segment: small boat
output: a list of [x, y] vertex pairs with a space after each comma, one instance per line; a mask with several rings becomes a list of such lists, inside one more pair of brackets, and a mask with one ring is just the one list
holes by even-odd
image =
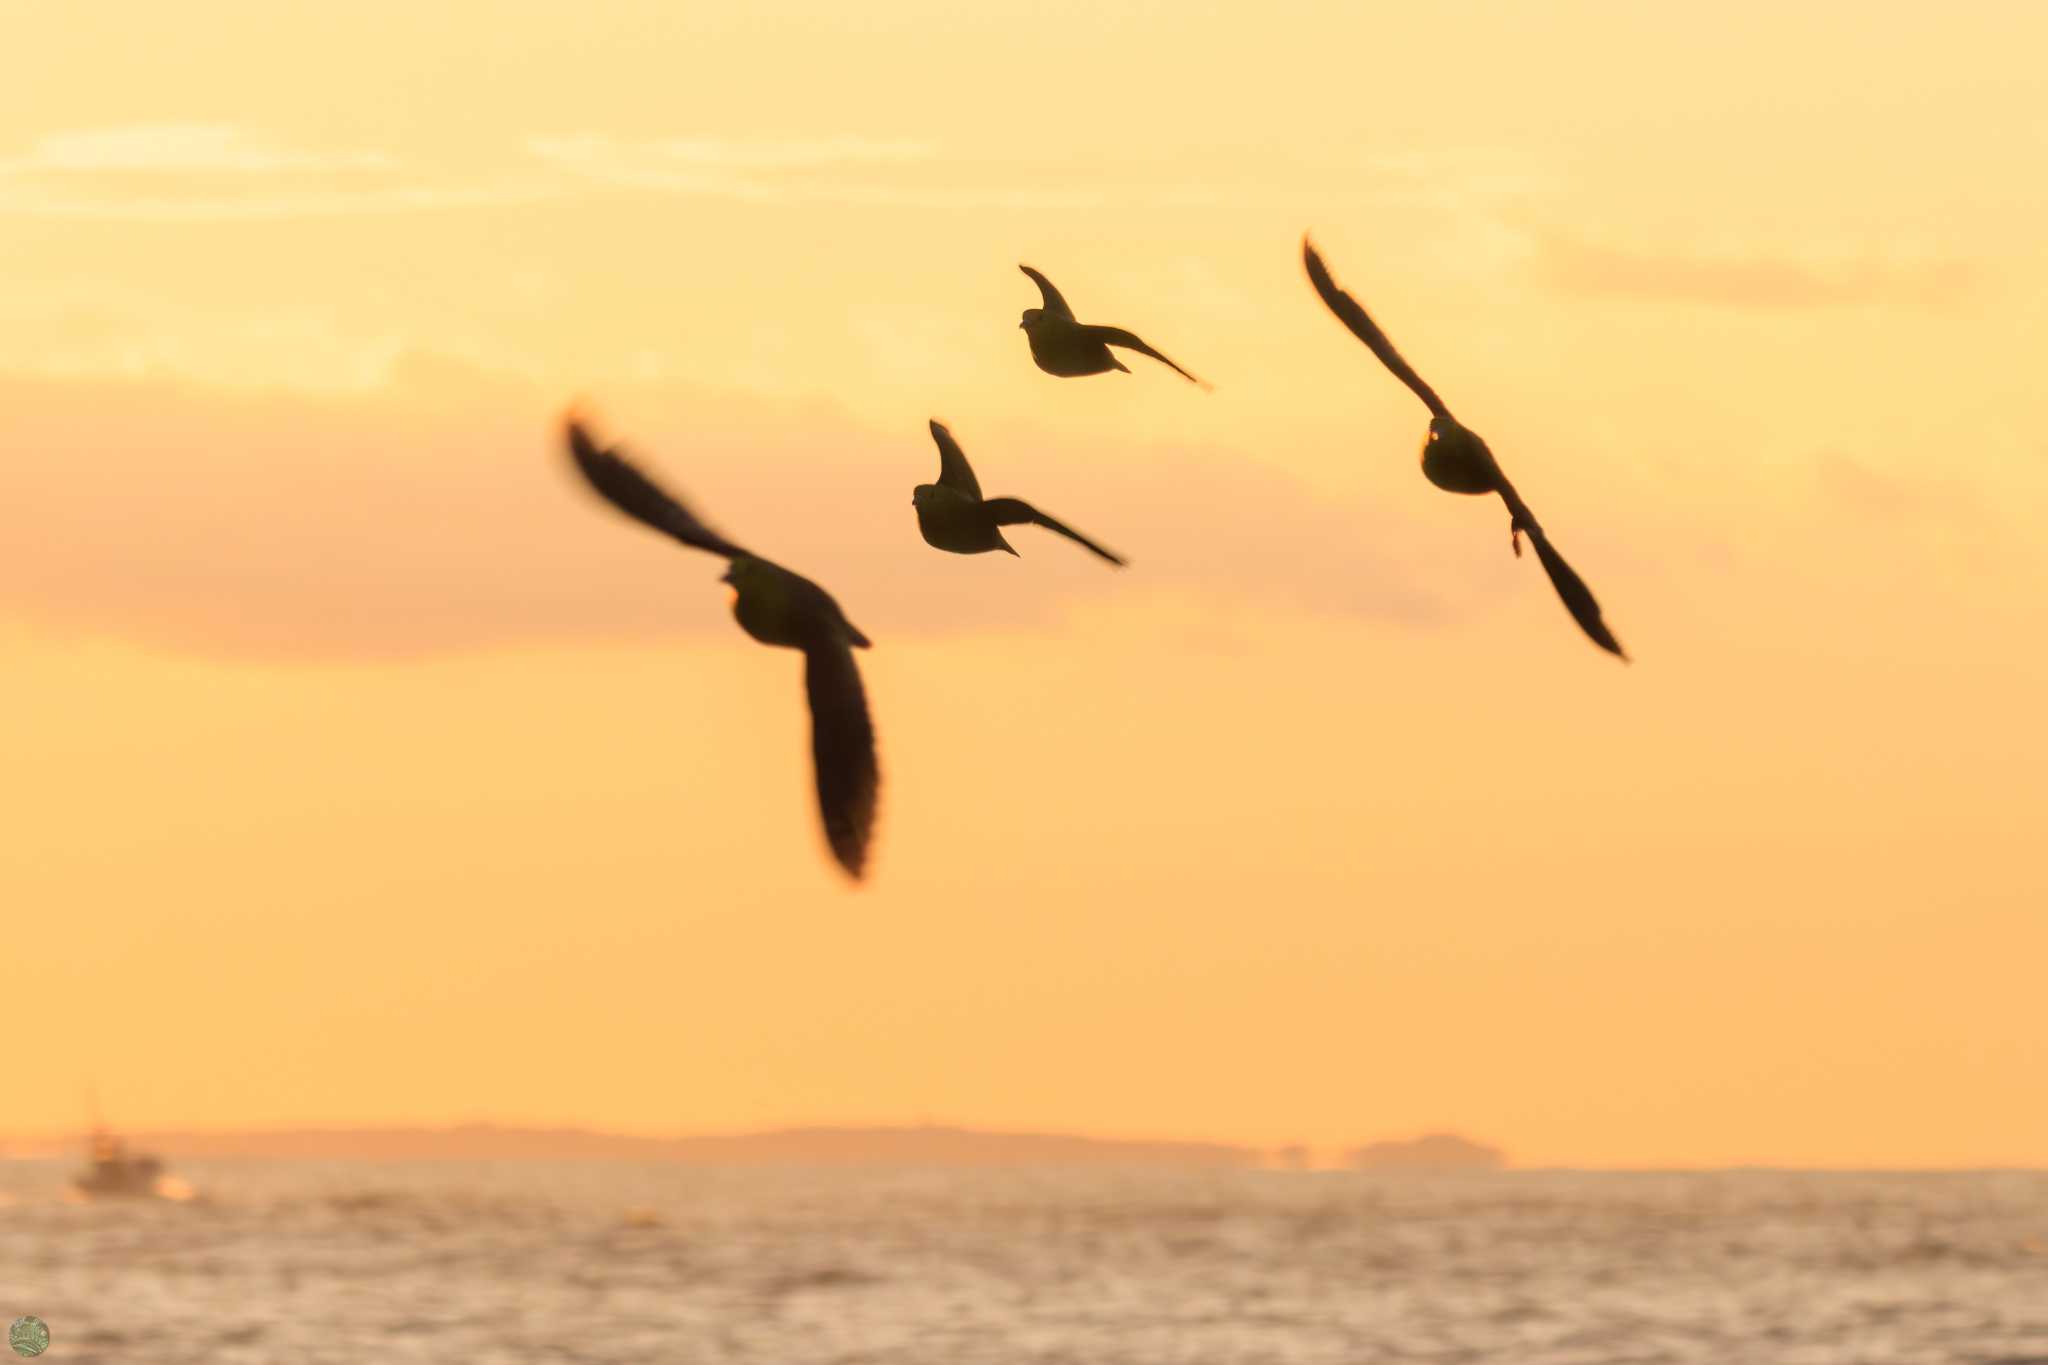
[[73, 1177], [72, 1184], [79, 1193], [94, 1198], [117, 1197], [158, 1197], [166, 1184], [183, 1184], [163, 1174], [163, 1162], [154, 1155], [131, 1152], [123, 1140], [103, 1127], [96, 1127], [91, 1134], [88, 1164]]

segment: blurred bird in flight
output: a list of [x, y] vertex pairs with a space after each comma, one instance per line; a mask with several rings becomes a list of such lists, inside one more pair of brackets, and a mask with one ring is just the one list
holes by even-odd
[[1458, 422], [1440, 398], [1404, 360], [1361, 305], [1335, 283], [1306, 235], [1303, 241], [1304, 260], [1311, 283], [1327, 306], [1428, 408], [1432, 415], [1422, 455], [1422, 470], [1432, 483], [1449, 492], [1468, 494], [1498, 493], [1511, 513], [1511, 545], [1519, 557], [1521, 535], [1527, 533], [1555, 589], [1580, 627], [1596, 644], [1626, 661], [1628, 657], [1605, 623], [1598, 604], [1589, 589], [1555, 549], [1481, 437]]
[[1134, 350], [1159, 361], [1207, 391], [1214, 387], [1193, 375], [1126, 329], [1080, 323], [1055, 286], [1042, 274], [1026, 264], [1018, 268], [1039, 286], [1044, 306], [1023, 310], [1020, 326], [1025, 332], [1035, 362], [1041, 370], [1059, 377], [1085, 376], [1113, 371], [1130, 371], [1108, 348], [1112, 345]]
[[1019, 499], [1007, 497], [983, 498], [975, 475], [962, 450], [946, 426], [934, 419], [928, 425], [942, 457], [938, 483], [916, 485], [912, 500], [923, 539], [935, 548], [964, 555], [1001, 550], [1018, 555], [999, 530], [1006, 525], [1035, 524], [1065, 536], [1112, 564], [1122, 566], [1125, 560]]
[[879, 781], [873, 729], [852, 648], [868, 648], [871, 642], [850, 622], [833, 598], [811, 580], [758, 556], [723, 538], [626, 460], [616, 448], [599, 447], [583, 418], [573, 411], [564, 419], [566, 441], [575, 464], [592, 488], [617, 509], [688, 546], [725, 557], [729, 566], [719, 580], [733, 585], [733, 614], [745, 632], [764, 644], [801, 650], [805, 657], [805, 681], [812, 718], [812, 744], [817, 795], [827, 841], [837, 862], [857, 881], [862, 875], [876, 810]]

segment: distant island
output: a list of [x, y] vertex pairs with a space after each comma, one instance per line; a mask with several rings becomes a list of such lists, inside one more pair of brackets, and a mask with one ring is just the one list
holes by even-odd
[[1498, 1149], [1453, 1134], [1439, 1133], [1402, 1141], [1381, 1141], [1354, 1149], [1347, 1154], [1346, 1163], [1352, 1169], [1429, 1172], [1497, 1170], [1506, 1166], [1505, 1154]]
[[[283, 1129], [125, 1131], [121, 1135], [131, 1147], [174, 1161], [218, 1159], [274, 1159], [323, 1161], [630, 1161], [728, 1167], [1144, 1167], [1303, 1171], [1323, 1165], [1305, 1145], [1272, 1148], [1194, 1141], [1116, 1139], [1052, 1133], [983, 1130], [936, 1124], [889, 1126], [804, 1126], [730, 1134], [666, 1137], [619, 1134], [573, 1128], [529, 1128], [480, 1122], [440, 1127], [314, 1127]], [[1341, 1167], [1358, 1170], [1427, 1172], [1497, 1170], [1507, 1165], [1503, 1151], [1454, 1134], [1438, 1133], [1407, 1140], [1374, 1142], [1342, 1153]], [[17, 1138], [0, 1147], [11, 1158], [73, 1158], [83, 1149], [81, 1134]]]
[[[313, 1128], [241, 1132], [167, 1131], [125, 1133], [131, 1145], [173, 1160], [247, 1158], [314, 1160], [621, 1160], [719, 1166], [937, 1167], [1114, 1166], [1257, 1168], [1266, 1162], [1260, 1149], [1219, 1143], [1104, 1139], [1072, 1135], [986, 1131], [935, 1125], [895, 1127], [802, 1127], [727, 1135], [662, 1138], [612, 1134], [576, 1129], [544, 1129], [470, 1124], [441, 1128]], [[70, 1156], [78, 1150], [78, 1138], [15, 1142], [13, 1155]]]

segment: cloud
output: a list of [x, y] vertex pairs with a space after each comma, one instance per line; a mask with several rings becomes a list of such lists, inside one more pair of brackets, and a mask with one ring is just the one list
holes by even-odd
[[[1221, 194], [1215, 187], [1199, 183], [1129, 184], [1115, 188], [970, 182], [988, 172], [984, 165], [943, 158], [932, 144], [847, 137], [787, 140], [702, 137], [633, 141], [592, 134], [530, 138], [527, 151], [543, 162], [594, 182], [652, 192], [781, 204], [826, 203], [866, 206], [926, 208], [994, 207], [1011, 209], [1084, 208], [1115, 202], [1186, 204], [1214, 202]], [[848, 178], [857, 169], [865, 178]]]
[[[162, 222], [197, 222], [414, 213], [514, 205], [575, 197], [606, 189], [795, 206], [818, 204], [917, 209], [1078, 210], [1109, 206], [1196, 207], [1313, 184], [1386, 204], [1408, 204], [1460, 214], [1549, 191], [1553, 184], [1484, 149], [1438, 157], [1386, 156], [1333, 164], [1277, 158], [1251, 175], [1220, 181], [1206, 165], [1091, 165], [1090, 177], [1077, 181], [1073, 164], [963, 157], [921, 140], [845, 135], [767, 138], [699, 135], [633, 140], [595, 133], [537, 135], [507, 150], [514, 160], [483, 171], [413, 166], [382, 150], [297, 148], [229, 123], [158, 123], [46, 134], [16, 158], [0, 159], [0, 212], [45, 217]], [[1457, 251], [1499, 251], [1500, 242], [1461, 240]]]
[[1551, 283], [1567, 291], [1591, 295], [1670, 299], [1742, 308], [1803, 309], [1879, 304], [1938, 309], [1965, 299], [1976, 285], [1976, 269], [1965, 261], [1907, 253], [1844, 252], [1777, 254], [1748, 247], [1710, 252], [1618, 246], [1593, 242], [1554, 229], [1535, 232], [1534, 265]]
[[230, 193], [142, 194], [110, 189], [72, 191], [33, 184], [12, 183], [0, 176], [0, 212], [40, 217], [155, 222], [208, 222], [398, 214], [513, 205], [560, 197], [561, 187], [518, 177], [505, 177], [469, 184], [402, 184], [353, 189], [317, 188]]
[[355, 149], [322, 150], [288, 146], [232, 124], [162, 123], [47, 134], [35, 141], [24, 155], [0, 160], [0, 212], [40, 217], [169, 222], [192, 222], [418, 212], [527, 202], [563, 194], [561, 179], [524, 172], [450, 178], [429, 168], [415, 168], [382, 151]]
[[[102, 632], [199, 652], [278, 657], [389, 657], [580, 640], [731, 634], [717, 565], [619, 517], [574, 480], [556, 444], [557, 396], [455, 363], [415, 356], [400, 365], [390, 390], [376, 395], [226, 394], [160, 382], [0, 380], [14, 458], [0, 464], [0, 614], [51, 629]], [[1133, 559], [1130, 571], [1114, 571], [1050, 533], [1018, 532], [1022, 556], [943, 556], [917, 536], [910, 488], [932, 477], [937, 460], [922, 424], [880, 433], [836, 413], [667, 386], [635, 393], [628, 407], [689, 416], [607, 428], [728, 535], [821, 580], [876, 638], [1053, 625], [1070, 604], [1136, 602], [1156, 590], [1410, 626], [1442, 620], [1457, 585], [1420, 580], [1415, 533], [1388, 509], [1327, 497], [1229, 451], [1160, 447], [1147, 451], [1071, 449], [1043, 459], [1038, 434], [956, 428], [992, 492], [1021, 494]], [[1513, 571], [1504, 552], [1478, 570], [1501, 579]]]
[[530, 138], [528, 148], [543, 159], [575, 166], [615, 164], [624, 161], [677, 168], [760, 171], [880, 164], [897, 165], [930, 160], [934, 152], [930, 144], [908, 140], [881, 140], [850, 136], [798, 139], [694, 137], [628, 142], [598, 134]]
[[1383, 187], [1378, 197], [1411, 199], [1417, 202], [1468, 205], [1483, 201], [1509, 201], [1559, 195], [1566, 183], [1550, 170], [1532, 164], [1526, 154], [1488, 147], [1447, 147], [1421, 151], [1381, 152], [1358, 158], [1351, 165], [1366, 172]]
[[1819, 492], [1832, 506], [1857, 516], [1896, 527], [1932, 523], [1943, 523], [1960, 526], [1982, 526], [1988, 510], [1972, 492], [1952, 478], [1914, 477], [1885, 471], [1836, 450], [1820, 455], [1815, 466]]
[[0, 171], [18, 173], [77, 173], [138, 172], [161, 174], [220, 173], [247, 175], [346, 170], [389, 170], [397, 164], [384, 153], [365, 151], [320, 152], [280, 147], [233, 125], [194, 123], [161, 123], [49, 134], [37, 140], [24, 158], [0, 162]]
[[572, 198], [608, 188], [779, 205], [834, 204], [892, 207], [1086, 208], [1116, 201], [1207, 202], [1217, 197], [1209, 187], [1182, 185], [1121, 189], [962, 183], [962, 165], [937, 163], [937, 150], [923, 142], [850, 136], [768, 139], [698, 136], [637, 141], [586, 133], [529, 138], [509, 168], [457, 173], [413, 166], [378, 151], [320, 151], [283, 146], [228, 124], [157, 124], [46, 135], [23, 156], [0, 161], [0, 212], [43, 217], [164, 222], [196, 222], [396, 214], [494, 207]]

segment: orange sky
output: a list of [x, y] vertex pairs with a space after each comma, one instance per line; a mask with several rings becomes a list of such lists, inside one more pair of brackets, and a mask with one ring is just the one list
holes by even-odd
[[[2048, 1164], [2043, 696], [2048, 414], [2039, 379], [2048, 269], [2039, 6], [1959, 3], [1911, 19], [1838, 2], [1686, 12], [1611, 0], [1531, 6], [807, 3], [369, 3], [346, 9], [128, 2], [80, 19], [52, 5], [13, 19], [0, 104], [0, 903], [16, 928], [4, 1132], [77, 1125], [86, 1083], [130, 1127], [495, 1120], [673, 1132], [805, 1121], [940, 1121], [1322, 1145], [1452, 1126], [1534, 1163]], [[714, 562], [626, 526], [569, 480], [550, 423], [575, 394], [722, 529], [826, 583], [862, 628], [886, 785], [871, 884], [850, 891], [827, 863], [811, 806], [799, 663], [740, 635]], [[1426, 414], [1315, 301], [1298, 264], [1303, 229], [1464, 419], [1487, 436], [1638, 662], [1621, 668], [1578, 636], [1532, 561], [1511, 558], [1498, 505], [1436, 494], [1414, 467]], [[1133, 560], [1120, 575], [1043, 532], [1016, 537], [1024, 558], [941, 556], [917, 539], [909, 492], [936, 472], [926, 418], [948, 421], [991, 492], [1025, 495]], [[1206, 396], [1163, 369], [1060, 382], [1031, 367], [1015, 316], [1038, 300], [1017, 261], [1045, 269], [1084, 317], [1129, 325], [1218, 387]]]

